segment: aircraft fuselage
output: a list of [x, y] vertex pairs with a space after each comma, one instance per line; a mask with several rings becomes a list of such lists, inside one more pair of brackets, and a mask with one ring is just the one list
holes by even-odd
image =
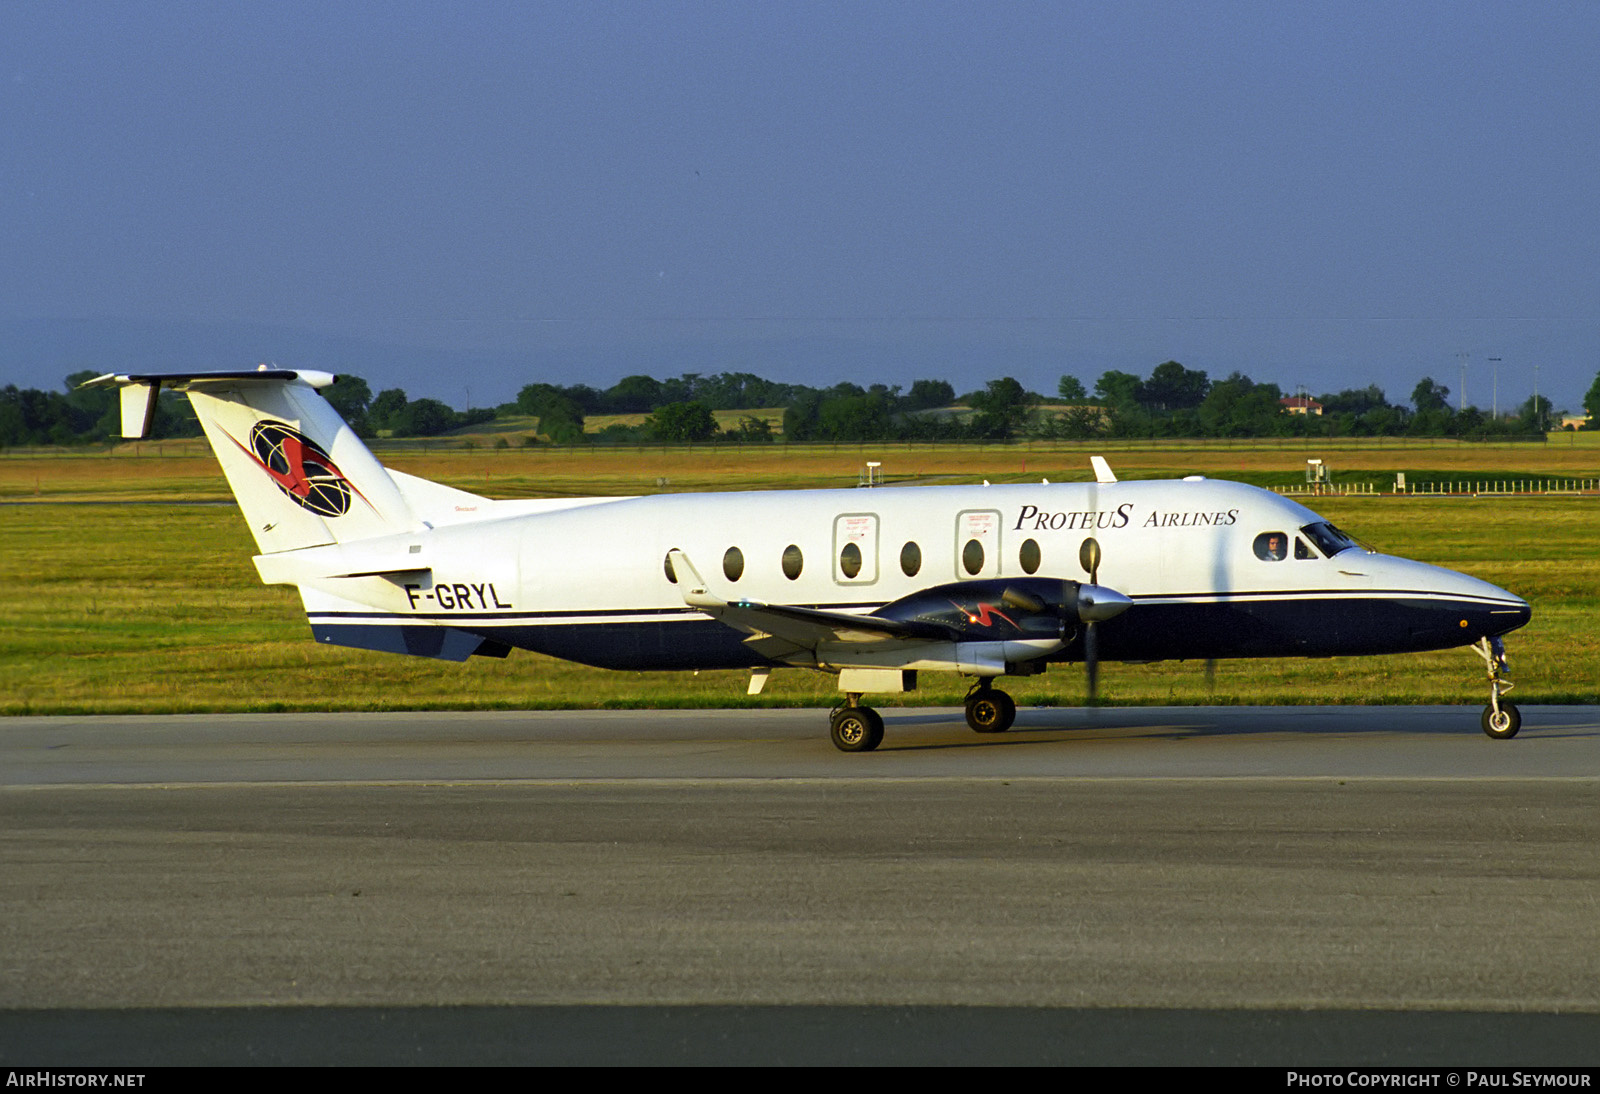
[[[611, 669], [645, 670], [761, 667], [778, 664], [741, 633], [686, 604], [680, 575], [669, 572], [668, 552], [682, 551], [718, 598], [870, 615], [907, 598], [959, 583], [972, 595], [942, 622], [962, 642], [1002, 642], [1042, 636], [1041, 624], [998, 602], [1008, 585], [1046, 589], [1039, 582], [1088, 582], [1079, 551], [1091, 536], [1102, 550], [1096, 582], [1133, 600], [1133, 608], [1098, 625], [1102, 661], [1401, 653], [1466, 645], [1513, 630], [1530, 618], [1527, 603], [1498, 587], [1457, 572], [1360, 549], [1305, 506], [1267, 491], [1221, 479], [688, 494], [565, 502], [494, 502], [449, 522], [361, 545], [363, 554], [407, 558], [415, 573], [347, 565], [318, 580], [298, 579], [319, 641], [457, 659], [517, 647]], [[1055, 642], [1035, 642], [1037, 661], [1080, 661], [1083, 628], [1063, 624]]]

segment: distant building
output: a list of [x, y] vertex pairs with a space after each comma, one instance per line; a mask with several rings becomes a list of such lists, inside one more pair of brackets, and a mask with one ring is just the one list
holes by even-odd
[[1280, 404], [1288, 413], [1321, 416], [1323, 412], [1323, 404], [1306, 396], [1297, 395], [1280, 398]]

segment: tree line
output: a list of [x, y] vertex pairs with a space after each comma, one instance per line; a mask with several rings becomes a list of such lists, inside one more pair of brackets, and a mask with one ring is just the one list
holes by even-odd
[[[769, 443], [779, 438], [768, 417], [749, 413], [722, 427], [713, 412], [782, 408], [782, 440], [796, 442], [1000, 442], [1023, 439], [1345, 436], [1446, 436], [1473, 439], [1544, 435], [1553, 420], [1548, 398], [1530, 398], [1512, 413], [1495, 416], [1473, 406], [1451, 408], [1448, 388], [1427, 377], [1413, 388], [1409, 405], [1391, 403], [1378, 385], [1301, 397], [1299, 413], [1276, 384], [1255, 382], [1238, 370], [1215, 382], [1204, 372], [1167, 360], [1145, 377], [1112, 369], [1101, 374], [1090, 391], [1077, 376], [1062, 375], [1054, 398], [1047, 398], [1007, 376], [960, 395], [945, 380], [916, 380], [907, 390], [898, 385], [841, 383], [825, 388], [775, 382], [747, 373], [687, 374], [668, 380], [629, 375], [608, 389], [533, 383], [523, 386], [514, 401], [492, 408], [455, 409], [434, 398], [409, 399], [399, 387], [373, 393], [364, 378], [346, 375], [322, 393], [361, 436], [426, 437], [518, 416], [536, 418], [536, 435], [551, 443]], [[67, 376], [64, 392], [0, 388], [0, 446], [104, 443], [120, 434], [116, 391], [78, 386], [97, 373], [87, 369]], [[157, 437], [196, 436], [200, 430], [185, 398], [163, 391], [151, 432]], [[645, 416], [638, 424], [613, 423], [596, 432], [585, 427], [588, 418], [613, 415]], [[1599, 374], [1584, 400], [1592, 424], [1600, 421]]]

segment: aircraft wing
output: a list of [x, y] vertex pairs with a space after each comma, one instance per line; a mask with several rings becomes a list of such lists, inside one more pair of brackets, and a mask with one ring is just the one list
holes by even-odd
[[745, 642], [764, 656], [779, 660], [803, 651], [815, 652], [819, 647], [843, 645], [860, 646], [906, 642], [944, 641], [951, 637], [947, 628], [934, 624], [892, 620], [873, 616], [743, 600], [727, 601], [710, 592], [697, 570], [682, 551], [673, 551], [670, 555], [674, 570], [684, 588], [684, 602], [729, 626], [751, 635]]

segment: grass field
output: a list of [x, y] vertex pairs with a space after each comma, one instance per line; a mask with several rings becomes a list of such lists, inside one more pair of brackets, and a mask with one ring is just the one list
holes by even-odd
[[[247, 530], [231, 505], [137, 503], [150, 500], [222, 501], [228, 492], [210, 454], [183, 454], [170, 442], [165, 453], [0, 457], [0, 578], [8, 592], [0, 617], [0, 713], [526, 708], [580, 706], [832, 705], [833, 679], [799, 671], [777, 672], [759, 701], [745, 698], [743, 673], [657, 674], [604, 672], [524, 653], [457, 664], [326, 647], [312, 642], [294, 591], [259, 585]], [[581, 449], [382, 451], [385, 463], [466, 489], [499, 497], [853, 485], [864, 458], [882, 458], [892, 480], [952, 482], [1085, 479], [1089, 451], [1105, 452], [1124, 479], [1198, 473], [1246, 479], [1303, 469], [1306, 446], [1189, 444], [999, 447]], [[1524, 596], [1534, 607], [1533, 623], [1508, 639], [1518, 702], [1600, 702], [1600, 547], [1600, 498], [1427, 498], [1317, 498], [1317, 511], [1383, 550], [1475, 574]], [[1118, 703], [1481, 702], [1486, 694], [1480, 661], [1467, 650], [1401, 657], [1222, 662], [1211, 688], [1199, 663], [1104, 667], [1103, 697]], [[1501, 470], [1532, 475], [1600, 474], [1600, 450], [1584, 436], [1540, 446], [1377, 443], [1321, 444], [1310, 450], [1339, 469]], [[1081, 673], [1064, 665], [1041, 677], [1006, 683], [1022, 704], [1074, 704], [1083, 698]], [[925, 690], [906, 697], [908, 703], [956, 702], [964, 688], [958, 679], [924, 674]]]
[[[1553, 434], [1548, 443], [1478, 444], [1445, 439], [1224, 440], [1063, 442], [1003, 445], [737, 445], [606, 447], [460, 448], [461, 438], [377, 442], [373, 447], [384, 464], [495, 498], [584, 494], [629, 495], [675, 491], [854, 486], [865, 461], [878, 459], [889, 482], [1009, 482], [1030, 480], [1081, 481], [1090, 478], [1089, 455], [1106, 454], [1122, 479], [1202, 474], [1265, 485], [1303, 482], [1306, 458], [1325, 459], [1337, 482], [1345, 478], [1393, 480], [1394, 474], [1559, 477], [1600, 477], [1600, 432]], [[123, 443], [110, 450], [66, 448], [0, 452], [0, 500], [229, 500], [228, 489], [204, 440]]]

